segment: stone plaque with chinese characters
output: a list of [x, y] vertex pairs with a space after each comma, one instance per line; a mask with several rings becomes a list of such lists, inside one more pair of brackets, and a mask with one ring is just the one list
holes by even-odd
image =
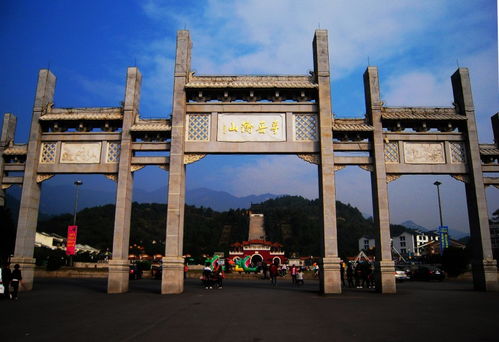
[[242, 142], [250, 141], [257, 142], [271, 142], [286, 141], [286, 126], [285, 113], [281, 114], [218, 114], [218, 124], [217, 141]]
[[101, 147], [101, 142], [95, 143], [64, 143], [63, 141], [61, 148], [61, 154], [60, 163], [76, 163], [89, 164], [100, 163]]
[[445, 159], [444, 146], [443, 142], [435, 143], [426, 143], [404, 142], [404, 155], [405, 163], [422, 164], [445, 164]]

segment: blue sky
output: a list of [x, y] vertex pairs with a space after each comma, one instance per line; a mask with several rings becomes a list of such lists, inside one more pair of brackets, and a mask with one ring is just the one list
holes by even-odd
[[[480, 139], [481, 143], [492, 142], [490, 116], [499, 110], [497, 59], [497, 8], [494, 0], [430, 1], [333, 1], [329, 0], [313, 1], [161, 1], [155, 0], [133, 1], [6, 1], [0, 2], [0, 111], [14, 113], [18, 118], [17, 142], [26, 142], [38, 69], [49, 67], [57, 77], [55, 101], [56, 107], [117, 106], [123, 98], [126, 67], [137, 64], [143, 75], [142, 94], [140, 112], [143, 117], [166, 117], [171, 112], [172, 78], [176, 30], [190, 29], [193, 45], [192, 68], [199, 74], [305, 74], [313, 68], [311, 43], [315, 28], [327, 29], [329, 33], [333, 110], [337, 117], [361, 117], [365, 114], [362, 75], [368, 62], [379, 67], [382, 98], [387, 106], [448, 106], [452, 104], [450, 77], [458, 65], [470, 68]], [[226, 191], [239, 196], [269, 192], [279, 194], [290, 193], [312, 198], [317, 196], [317, 167], [292, 156], [210, 156], [188, 167], [187, 188], [205, 187]], [[453, 229], [464, 231], [468, 229], [463, 184], [447, 176], [405, 176], [389, 184], [391, 219], [393, 224], [409, 219], [429, 227], [435, 227], [438, 223], [434, 181], [440, 179], [445, 222]], [[359, 207], [362, 212], [372, 213], [369, 174], [359, 168], [350, 167], [336, 173], [337, 199]], [[167, 173], [157, 168], [149, 167], [135, 174], [135, 187], [151, 190], [166, 185]], [[114, 183], [101, 176], [85, 176], [85, 187], [114, 189]], [[499, 190], [487, 188], [489, 212], [499, 208]], [[46, 186], [72, 182], [75, 176], [58, 176], [46, 182]]]

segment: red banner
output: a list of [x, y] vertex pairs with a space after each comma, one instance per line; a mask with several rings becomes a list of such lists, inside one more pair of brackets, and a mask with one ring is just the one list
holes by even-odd
[[69, 255], [74, 255], [75, 253], [76, 246], [77, 230], [77, 226], [68, 226], [67, 238], [66, 249], [66, 254]]

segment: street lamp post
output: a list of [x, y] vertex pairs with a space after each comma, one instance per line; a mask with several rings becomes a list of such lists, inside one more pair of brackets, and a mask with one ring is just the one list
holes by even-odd
[[[74, 209], [73, 222], [73, 226], [76, 226], [77, 209], [78, 205], [79, 191], [79, 187], [84, 183], [80, 180], [76, 180], [74, 183], [75, 187], [75, 196]], [[71, 266], [73, 266], [73, 256], [72, 254], [68, 257], [70, 257], [69, 264]]]
[[438, 181], [436, 181], [433, 183], [437, 188], [437, 193], [439, 209], [440, 225], [442, 228], [443, 224], [442, 214], [441, 201], [439, 187], [442, 183]]
[[84, 183], [80, 180], [78, 180], [74, 182], [74, 183], [76, 187], [75, 194], [74, 212], [73, 221], [73, 225], [76, 225], [77, 207], [79, 195], [79, 186], [80, 186]]

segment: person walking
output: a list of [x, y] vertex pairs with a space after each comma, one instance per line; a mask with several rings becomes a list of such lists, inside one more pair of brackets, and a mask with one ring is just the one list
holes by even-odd
[[4, 296], [6, 299], [10, 299], [10, 283], [12, 276], [12, 274], [9, 263], [5, 263], [2, 268], [1, 273], [1, 279], [3, 284], [4, 290]]
[[279, 262], [276, 258], [273, 263], [270, 267], [269, 272], [272, 286], [275, 287], [277, 286], [277, 276], [279, 272], [278, 264]]
[[297, 269], [295, 265], [292, 265], [290, 272], [291, 273], [292, 281], [292, 285], [294, 286], [296, 285], [297, 275]]
[[12, 273], [11, 282], [13, 290], [12, 294], [12, 298], [13, 300], [17, 300], [18, 299], [18, 295], [19, 285], [22, 284], [22, 277], [19, 263], [14, 266], [14, 270]]
[[216, 272], [216, 276], [217, 284], [218, 289], [222, 289], [223, 287], [223, 283], [224, 275], [223, 266], [219, 264], [218, 269]]
[[346, 274], [347, 272], [347, 279], [349, 289], [354, 287], [353, 277], [354, 275], [354, 271], [352, 265], [349, 263], [347, 267]]
[[362, 275], [362, 267], [360, 263], [357, 263], [356, 267], [355, 268], [354, 276], [355, 280], [355, 287], [357, 288], [361, 288], [360, 279], [361, 281]]
[[304, 275], [303, 270], [304, 269], [300, 268], [296, 276], [296, 285], [299, 286], [304, 285]]
[[345, 285], [345, 280], [344, 275], [345, 271], [344, 262], [342, 262], [344, 261], [340, 262], [340, 271], [341, 283], [344, 288]]
[[207, 289], [212, 289], [212, 271], [210, 267], [210, 263], [208, 262], [206, 262], [203, 271], [203, 282], [206, 290]]

